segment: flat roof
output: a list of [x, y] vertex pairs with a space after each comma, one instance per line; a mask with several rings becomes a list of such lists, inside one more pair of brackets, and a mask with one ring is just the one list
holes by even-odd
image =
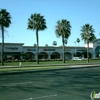
[[[62, 46], [39, 46], [39, 48], [62, 48]], [[87, 47], [83, 46], [85, 47], [81, 46], [75, 46], [77, 47], [73, 46], [65, 46], [65, 48], [82, 48], [82, 49]], [[23, 48], [37, 48], [34, 46], [23, 46]]]
[[[39, 46], [39, 48], [62, 48], [64, 46]], [[87, 48], [84, 46], [65, 46], [65, 48]], [[5, 43], [3, 44], [10, 45], [24, 45], [24, 43]], [[35, 48], [35, 46], [23, 46], [23, 48]], [[2, 44], [1, 42], [0, 45]], [[91, 48], [90, 46], [89, 48]]]

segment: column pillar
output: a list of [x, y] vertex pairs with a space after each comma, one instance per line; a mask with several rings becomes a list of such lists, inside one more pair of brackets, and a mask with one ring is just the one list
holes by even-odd
[[37, 57], [37, 53], [36, 52], [34, 58], [36, 61]]
[[48, 55], [48, 59], [51, 59], [51, 56], [50, 58], [51, 54], [49, 52]]
[[0, 53], [0, 61], [2, 59], [1, 52]]
[[84, 54], [82, 54], [82, 59], [84, 59]]
[[96, 58], [96, 54], [94, 52], [93, 54], [93, 58]]
[[71, 53], [73, 59], [74, 56], [74, 53]]
[[61, 60], [63, 58], [63, 54], [61, 52], [60, 57]]

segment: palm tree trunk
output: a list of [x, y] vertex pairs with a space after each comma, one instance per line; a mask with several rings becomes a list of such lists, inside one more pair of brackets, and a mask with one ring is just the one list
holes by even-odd
[[2, 45], [1, 58], [1, 65], [4, 66], [3, 55], [4, 57], [4, 28], [5, 27], [1, 26], [2, 32]]
[[64, 41], [64, 37], [62, 37], [63, 49], [63, 63], [65, 63], [65, 50]]
[[89, 63], [89, 41], [87, 41], [87, 63]]
[[36, 63], [39, 64], [38, 53], [39, 49], [38, 45], [39, 47], [38, 36], [38, 30], [36, 28], [36, 37], [37, 43], [36, 50], [36, 54], [37, 58], [36, 56], [37, 60], [36, 58]]

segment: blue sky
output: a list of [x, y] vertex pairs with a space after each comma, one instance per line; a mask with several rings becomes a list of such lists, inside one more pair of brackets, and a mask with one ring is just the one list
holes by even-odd
[[[99, 36], [100, 30], [100, 0], [0, 0], [0, 8], [3, 9], [7, 9], [7, 11], [11, 14], [12, 20], [11, 18], [12, 23], [9, 28], [5, 29], [7, 30], [5, 34], [5, 42], [12, 43], [24, 43], [25, 46], [33, 46], [34, 43], [36, 43], [36, 36], [35, 31], [29, 30], [27, 30], [27, 26], [28, 18], [29, 18], [31, 14], [38, 13], [39, 13], [44, 16], [44, 17], [46, 20], [47, 29], [46, 29], [43, 31], [39, 31], [39, 45], [41, 46], [45, 46], [43, 45], [47, 44], [50, 46], [51, 46], [53, 41], [57, 41], [57, 46], [63, 45], [62, 44], [61, 38], [57, 38], [55, 34], [55, 28], [56, 22], [59, 20], [66, 19], [71, 22], [70, 23], [72, 27], [71, 32], [71, 36], [69, 37], [67, 45], [70, 46], [75, 46], [74, 40], [75, 42], [77, 38], [80, 38], [80, 46], [84, 46], [84, 41], [81, 40], [80, 32], [81, 28], [82, 25], [89, 23], [91, 26], [92, 24], [95, 31], [95, 36], [98, 38], [100, 38], [100, 34]], [[2, 41], [0, 38], [0, 42]], [[77, 43], [76, 45], [78, 45]]]

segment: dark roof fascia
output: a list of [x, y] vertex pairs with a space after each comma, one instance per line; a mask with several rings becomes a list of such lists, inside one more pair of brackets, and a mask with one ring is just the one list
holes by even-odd
[[[13, 45], [24, 45], [24, 43], [4, 43], [4, 45], [10, 45], [8, 44]], [[1, 42], [0, 44], [2, 44]]]

